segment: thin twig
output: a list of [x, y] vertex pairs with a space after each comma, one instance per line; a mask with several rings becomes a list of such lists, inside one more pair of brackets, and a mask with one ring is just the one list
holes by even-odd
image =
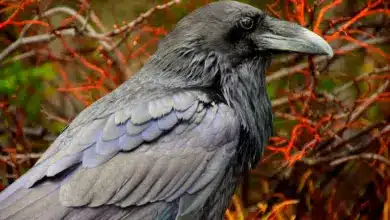
[[[24, 160], [28, 158], [29, 159], [36, 159], [40, 158], [43, 154], [44, 153], [30, 153], [28, 154], [16, 154], [15, 157], [17, 160]], [[11, 160], [11, 156], [0, 156], [0, 160], [7, 161]], [[12, 157], [14, 157], [13, 155]]]
[[58, 116], [54, 115], [43, 109], [41, 109], [41, 112], [46, 115], [47, 119], [49, 120], [53, 120], [59, 122], [63, 124], [65, 124], [65, 125], [70, 123], [70, 121]]
[[154, 6], [144, 13], [143, 13], [134, 20], [130, 22], [125, 25], [114, 30], [103, 34], [104, 37], [110, 37], [115, 36], [124, 32], [130, 31], [136, 26], [149, 17], [157, 10], [163, 10], [175, 4], [179, 4], [180, 2], [180, 0], [173, 0], [163, 4]]
[[342, 163], [344, 163], [353, 160], [361, 159], [372, 160], [376, 160], [381, 162], [388, 166], [390, 166], [390, 161], [386, 158], [378, 154], [370, 153], [363, 153], [356, 155], [352, 155], [338, 159], [335, 160], [330, 163], [331, 166], [336, 166]]
[[348, 121], [349, 123], [354, 121], [363, 113], [375, 102], [379, 95], [387, 89], [390, 83], [390, 80], [386, 80], [384, 84], [373, 94], [368, 98], [367, 98], [365, 102], [364, 102], [360, 105], [352, 112], [350, 117]]
[[310, 96], [310, 91], [305, 91], [299, 94], [294, 94], [290, 96], [287, 96], [283, 97], [273, 100], [272, 101], [272, 107], [275, 108], [288, 103], [292, 100], [296, 100], [305, 97]]
[[362, 80], [369, 76], [373, 74], [377, 74], [386, 72], [390, 71], [390, 65], [388, 65], [386, 66], [381, 68], [377, 68], [373, 71], [367, 72], [362, 74], [357, 77], [352, 81], [348, 82], [344, 84], [339, 87], [338, 87], [333, 90], [333, 94], [339, 94], [343, 91], [347, 89], [353, 85], [354, 83], [354, 82]]
[[[334, 153], [333, 152], [334, 151], [340, 147], [340, 146], [347, 145], [354, 140], [365, 135], [366, 135], [374, 129], [379, 127], [378, 126], [383, 126], [383, 123], [378, 123], [367, 128], [355, 135], [351, 137], [338, 140], [338, 144], [328, 149], [327, 152], [331, 152], [331, 150], [329, 149], [333, 149], [332, 154], [328, 156], [318, 157], [319, 154], [313, 157], [307, 157], [302, 159], [303, 162], [309, 165], [315, 165], [321, 163], [327, 162], [343, 157], [347, 156], [347, 155], [358, 151], [368, 146], [371, 142], [377, 138], [377, 137], [371, 135], [369, 140], [360, 143], [359, 145], [352, 148], [348, 148], [342, 152]], [[380, 132], [380, 135], [383, 135], [390, 131], [390, 125], [386, 125]]]

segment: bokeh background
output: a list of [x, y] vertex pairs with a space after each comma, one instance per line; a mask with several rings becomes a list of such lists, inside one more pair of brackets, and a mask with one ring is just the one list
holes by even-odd
[[[242, 1], [263, 9], [273, 16], [295, 22], [312, 30], [325, 38], [334, 48], [335, 54], [334, 58], [305, 56], [293, 54], [275, 56], [267, 75], [267, 89], [272, 101], [275, 117], [275, 135], [271, 140], [261, 161], [255, 169], [248, 171], [225, 215], [226, 219], [390, 219], [390, 165], [389, 154], [390, 132], [390, 3], [384, 0], [248, 0]], [[81, 110], [114, 89], [138, 70], [154, 51], [158, 42], [175, 24], [178, 20], [193, 10], [212, 1], [204, 0], [159, 1], [151, 0], [18, 0], [0, 0], [0, 190], [4, 189], [32, 166], [50, 144]]]

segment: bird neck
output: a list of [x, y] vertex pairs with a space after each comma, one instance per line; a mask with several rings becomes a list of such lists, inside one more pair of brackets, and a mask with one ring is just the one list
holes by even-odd
[[231, 70], [231, 74], [223, 74], [221, 79], [222, 91], [224, 97], [227, 103], [233, 108], [240, 119], [243, 130], [241, 147], [240, 151], [245, 161], [250, 160], [250, 166], [256, 164], [264, 149], [273, 131], [272, 120], [273, 119], [271, 102], [266, 92], [265, 77], [265, 71], [269, 63], [270, 59], [269, 57], [256, 57], [255, 59], [245, 62], [242, 64]]

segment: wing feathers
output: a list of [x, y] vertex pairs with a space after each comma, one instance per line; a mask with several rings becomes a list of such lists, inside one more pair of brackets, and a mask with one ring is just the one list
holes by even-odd
[[230, 152], [226, 152], [226, 149], [234, 148], [238, 144], [238, 140], [234, 140], [226, 145], [226, 148], [220, 148], [213, 156], [209, 162], [206, 171], [202, 173], [202, 176], [195, 181], [192, 186], [188, 191], [191, 194], [196, 192], [205, 187], [217, 174], [220, 170], [221, 167], [226, 167], [227, 163], [229, 163], [231, 158], [235, 152], [234, 150]]
[[168, 97], [164, 97], [164, 98], [154, 101], [150, 102], [148, 105], [148, 111], [152, 118], [158, 118], [171, 111], [173, 107], [173, 102], [172, 98]]
[[173, 111], [167, 115], [166, 116], [161, 118], [157, 120], [157, 124], [160, 129], [163, 130], [169, 130], [173, 128], [173, 126], [177, 124], [179, 120], [178, 119], [175, 113]]
[[[238, 128], [230, 129], [230, 127], [239, 125], [230, 109], [221, 106], [201, 109], [199, 113], [195, 110], [199, 108], [190, 107], [186, 109], [196, 114], [203, 114], [203, 120], [189, 131], [189, 121], [183, 121], [171, 131], [155, 142], [149, 142], [159, 136], [163, 130], [158, 127], [157, 121], [150, 122], [150, 126], [137, 136], [146, 141], [129, 153], [121, 152], [100, 166], [88, 169], [80, 169], [75, 177], [76, 181], [66, 183], [61, 187], [69, 189], [61, 192], [61, 199], [80, 205], [98, 206], [104, 204], [116, 204], [122, 207], [134, 205], [141, 205], [155, 201], [173, 201], [187, 193], [194, 194], [207, 187], [224, 167], [226, 167], [235, 152], [235, 148], [238, 143]], [[93, 155], [94, 160], [84, 158], [91, 167], [101, 162], [94, 162], [106, 158]], [[79, 188], [72, 184], [76, 183], [88, 186], [88, 192], [84, 193], [85, 187]], [[84, 155], [91, 153], [93, 148], [85, 150]], [[232, 136], [227, 137], [225, 132], [231, 132]], [[120, 139], [129, 135], [125, 134]], [[97, 171], [102, 166], [103, 170]]]
[[137, 147], [144, 141], [140, 135], [135, 136], [125, 135], [121, 137], [120, 136], [118, 144], [120, 148], [124, 151], [129, 151], [134, 149]]
[[198, 105], [198, 101], [197, 101], [193, 103], [192, 104], [189, 108], [184, 111], [176, 111], [176, 114], [177, 118], [184, 120], [188, 120], [193, 116], [197, 109]]
[[[184, 181], [182, 185], [178, 186], [176, 186], [176, 189], [167, 194], [166, 202], [167, 201], [174, 201], [185, 193], [205, 169], [205, 166], [207, 162], [207, 156], [205, 157], [204, 158], [202, 154], [197, 154], [199, 155], [194, 155], [195, 158], [193, 163], [192, 168], [187, 174], [186, 178], [183, 178]], [[196, 169], [193, 171], [194, 166]]]
[[167, 161], [165, 161], [165, 158], [160, 158], [152, 157], [156, 160], [151, 163], [153, 164], [148, 171], [147, 175], [140, 184], [138, 184], [131, 194], [127, 197], [125, 201], [122, 202], [125, 204], [131, 204], [142, 205], [148, 202], [150, 201], [148, 200], [146, 201], [141, 198], [145, 197], [149, 190], [150, 190], [154, 187], [154, 183], [164, 174], [164, 170], [166, 166]]
[[[117, 154], [120, 150], [129, 151], [136, 148], [145, 141], [150, 142], [162, 135], [164, 131], [168, 131], [179, 123], [179, 119], [186, 120], [195, 116], [196, 111], [203, 108], [203, 103], [201, 103], [196, 99], [196, 93], [182, 92], [177, 95], [165, 97], [158, 100], [151, 101], [146, 104], [139, 104], [129, 111], [125, 110], [120, 110], [116, 113], [109, 115], [107, 120], [106, 118], [97, 119], [86, 125], [84, 129], [68, 144], [69, 146], [58, 152], [50, 159], [50, 171], [46, 175], [53, 176], [72, 165], [82, 161], [83, 166], [88, 167], [95, 167], [107, 161]], [[173, 111], [174, 105], [177, 110]], [[198, 106], [202, 104], [202, 108]]]
[[160, 136], [163, 132], [163, 130], [158, 127], [157, 122], [154, 121], [148, 128], [141, 133], [141, 136], [143, 140], [147, 141], [151, 141], [155, 139]]
[[127, 134], [132, 136], [137, 135], [139, 134], [150, 126], [151, 122], [151, 121], [145, 123], [140, 125], [135, 125], [130, 119], [126, 124], [126, 130]]
[[103, 133], [101, 139], [101, 140], [106, 141], [110, 141], [118, 138], [126, 133], [126, 126], [122, 124], [117, 125], [115, 122], [115, 114], [112, 114], [109, 118], [103, 129]]
[[194, 101], [195, 101], [197, 97], [191, 93], [189, 92], [180, 92], [182, 93], [175, 94], [173, 97], [174, 109], [178, 110], [179, 111], [183, 111], [189, 108]]
[[132, 111], [131, 117], [131, 121], [135, 124], [142, 124], [152, 119], [152, 117], [147, 110], [148, 109], [148, 105], [146, 104], [141, 104], [137, 106], [135, 106], [135, 107]]
[[[88, 146], [96, 142], [102, 131], [101, 130], [104, 126], [107, 120], [105, 119], [98, 119], [93, 121], [88, 125], [88, 126], [83, 129], [79, 135], [79, 138], [75, 138], [77, 141], [77, 143], [74, 143], [73, 147], [69, 147], [69, 153], [73, 153], [77, 152], [77, 151], [76, 147], [81, 146]], [[81, 151], [83, 150], [78, 150]]]
[[82, 158], [82, 154], [74, 154], [72, 155], [66, 156], [61, 159], [57, 162], [53, 164], [47, 169], [46, 176], [50, 177], [55, 175], [76, 164], [80, 162]]
[[101, 139], [97, 141], [95, 146], [95, 150], [98, 155], [106, 156], [109, 155], [114, 155], [121, 150], [119, 144], [119, 139], [115, 139], [110, 141], [106, 141], [102, 139]]
[[[78, 167], [67, 181], [62, 182], [59, 192], [59, 199], [62, 205], [75, 207], [84, 206], [94, 207], [106, 204], [111, 204], [122, 207], [139, 206], [152, 202], [157, 202], [161, 201], [170, 202], [189, 194], [201, 194], [205, 196], [210, 191], [209, 187], [221, 171], [225, 169], [230, 160], [233, 156], [238, 142], [240, 125], [232, 109], [223, 104], [217, 104], [210, 105], [210, 99], [201, 92], [181, 92], [171, 96], [165, 97], [142, 104], [138, 104], [131, 109], [122, 109], [112, 114], [85, 124], [81, 131], [64, 147], [46, 161], [42, 162], [32, 181], [37, 181], [43, 176], [53, 176], [80, 162], [82, 166]], [[186, 210], [192, 210], [205, 200], [195, 196], [191, 205], [187, 196]]]
[[97, 153], [95, 145], [93, 145], [93, 146], [87, 149], [83, 152], [82, 161], [82, 165], [85, 167], [95, 167], [99, 165], [104, 163], [112, 158], [117, 152], [112, 153], [107, 155], [102, 155]]

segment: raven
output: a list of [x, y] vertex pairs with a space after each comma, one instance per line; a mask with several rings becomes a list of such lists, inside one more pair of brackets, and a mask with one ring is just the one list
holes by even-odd
[[252, 6], [234, 1], [218, 1], [196, 10], [181, 20], [176, 26], [159, 44], [157, 50], [140, 71], [112, 92], [103, 97], [81, 112], [59, 136], [30, 171], [25, 174], [0, 194], [0, 219], [78, 219], [83, 220], [102, 219], [157, 219], [161, 220], [176, 219], [222, 219], [244, 168], [252, 166], [257, 163], [272, 132], [272, 113], [271, 104], [266, 92], [265, 72], [273, 54], [280, 51], [313, 54], [333, 55], [332, 49], [320, 36], [295, 24], [279, 20]]

